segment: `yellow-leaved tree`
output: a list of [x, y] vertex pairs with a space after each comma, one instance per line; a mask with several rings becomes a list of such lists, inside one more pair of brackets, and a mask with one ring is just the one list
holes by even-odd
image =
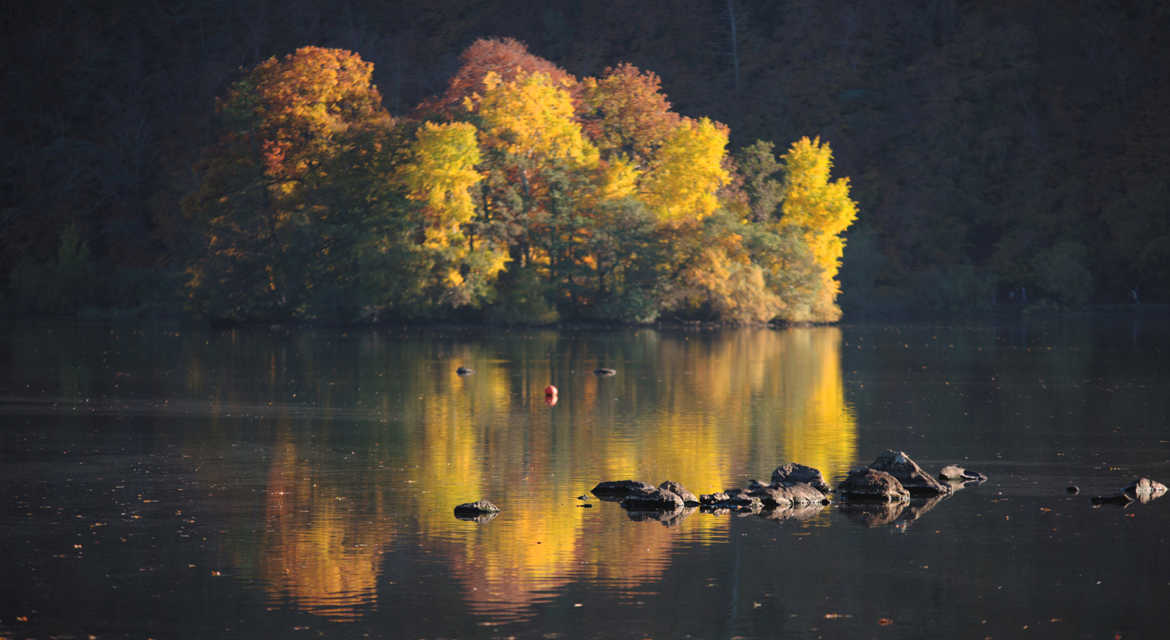
[[656, 214], [661, 222], [674, 224], [700, 220], [709, 215], [719, 206], [717, 191], [731, 179], [723, 164], [728, 139], [728, 129], [724, 126], [705, 117], [698, 120], [684, 119], [673, 129], [657, 152], [649, 171], [644, 175], [640, 188], [640, 199]]
[[473, 218], [475, 210], [469, 189], [483, 178], [475, 169], [480, 160], [480, 152], [474, 125], [462, 122], [438, 124], [427, 121], [419, 128], [408, 153], [410, 160], [398, 167], [398, 178], [406, 190], [407, 198], [423, 204], [426, 244], [433, 246], [448, 246], [465, 240], [461, 227]]
[[542, 162], [566, 162], [578, 168], [595, 167], [598, 157], [597, 150], [583, 135], [575, 116], [569, 80], [554, 81], [548, 74], [541, 72], [521, 73], [513, 80], [504, 81], [494, 72], [488, 72], [483, 81], [484, 94], [467, 98], [466, 107], [479, 116], [485, 145], [524, 161], [524, 170], [536, 169], [535, 164]]
[[509, 259], [506, 250], [489, 241], [483, 240], [476, 246], [474, 237], [467, 232], [467, 226], [475, 216], [476, 210], [470, 191], [483, 178], [476, 168], [481, 158], [475, 125], [464, 122], [438, 124], [427, 121], [419, 128], [406, 154], [408, 159], [397, 168], [396, 179], [403, 186], [407, 199], [418, 203], [421, 249], [426, 255], [433, 286], [438, 288], [438, 298], [455, 306], [467, 304], [479, 297], [479, 290], [493, 281]]
[[844, 242], [840, 235], [857, 219], [857, 205], [850, 197], [848, 177], [831, 180], [832, 154], [829, 144], [816, 138], [801, 137], [781, 158], [785, 173], [780, 225], [800, 229], [816, 263], [822, 269], [820, 286], [813, 300], [811, 321], [830, 322], [840, 319], [841, 311], [835, 301], [840, 291], [840, 284], [836, 279], [844, 249]]

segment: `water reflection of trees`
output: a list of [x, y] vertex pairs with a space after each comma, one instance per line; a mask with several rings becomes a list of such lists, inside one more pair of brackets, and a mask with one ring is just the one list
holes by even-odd
[[[726, 539], [729, 519], [697, 513], [668, 528], [654, 522], [631, 522], [609, 504], [583, 510], [575, 498], [603, 478], [675, 479], [701, 493], [743, 484], [747, 476], [766, 478], [774, 466], [790, 460], [817, 466], [830, 476], [844, 473], [855, 458], [856, 429], [850, 408], [845, 404], [840, 365], [840, 331], [822, 328], [662, 335], [652, 331], [574, 336], [547, 331], [498, 338], [397, 340], [373, 333], [338, 345], [333, 355], [296, 356], [299, 350], [258, 353], [250, 365], [265, 373], [248, 391], [259, 398], [234, 397], [229, 384], [216, 387], [222, 403], [263, 405], [263, 393], [291, 394], [321, 411], [317, 425], [279, 431], [268, 471], [266, 527], [258, 567], [274, 599], [340, 621], [374, 606], [381, 570], [380, 555], [399, 544], [415, 545], [428, 556], [444, 558], [471, 611], [505, 617], [524, 616], [536, 602], [575, 580], [601, 581], [618, 589], [634, 589], [660, 578], [677, 546]], [[453, 505], [485, 496], [505, 508], [500, 517], [484, 526], [453, 519]], [[552, 409], [543, 403], [542, 387], [551, 381], [561, 387], [560, 403]], [[322, 444], [362, 452], [345, 459], [320, 454]], [[599, 364], [616, 366], [619, 376], [598, 379], [590, 371]], [[458, 365], [474, 366], [476, 374], [462, 378], [453, 373]]]

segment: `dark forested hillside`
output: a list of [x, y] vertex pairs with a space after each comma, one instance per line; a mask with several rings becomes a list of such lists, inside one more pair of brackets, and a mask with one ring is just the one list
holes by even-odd
[[837, 174], [850, 176], [860, 216], [848, 235], [841, 275], [844, 311], [957, 310], [1045, 300], [1072, 307], [1094, 302], [1170, 302], [1170, 44], [1170, 6], [1153, 0], [1072, 2], [924, 0], [900, 3], [731, 0], [660, 2], [549, 2], [210, 1], [12, 3], [0, 24], [0, 61], [5, 85], [0, 182], [0, 298], [10, 310], [69, 313], [87, 307], [179, 309], [192, 233], [179, 203], [199, 187], [198, 162], [215, 137], [215, 100], [257, 63], [309, 44], [351, 50], [374, 65], [373, 79], [391, 116], [399, 117], [446, 89], [466, 47], [480, 37], [512, 37], [576, 77], [595, 76], [623, 61], [656, 72], [677, 113], [727, 123], [733, 151], [763, 138], [783, 146], [805, 135], [832, 142]]

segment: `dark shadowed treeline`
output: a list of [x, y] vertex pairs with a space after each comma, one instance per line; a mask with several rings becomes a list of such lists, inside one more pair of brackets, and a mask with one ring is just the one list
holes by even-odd
[[1164, 177], [1170, 154], [1170, 85], [1165, 76], [1170, 9], [1157, 2], [992, 2], [750, 2], [745, 0], [656, 3], [595, 2], [532, 4], [508, 2], [287, 2], [23, 2], [6, 10], [0, 49], [6, 92], [0, 196], [0, 275], [5, 308], [38, 312], [71, 312], [90, 307], [175, 310], [185, 305], [195, 233], [180, 203], [200, 188], [202, 152], [218, 140], [215, 100], [262, 61], [310, 44], [350, 50], [373, 64], [373, 78], [388, 114], [402, 118], [427, 97], [444, 95], [464, 50], [477, 38], [500, 35], [525, 41], [532, 52], [577, 77], [599, 76], [625, 61], [658, 74], [677, 114], [727, 123], [732, 152], [763, 138], [782, 145], [806, 135], [833, 142], [836, 175], [850, 175], [861, 215], [848, 237], [841, 277], [845, 313], [912, 309], [955, 310], [1046, 300], [1073, 307], [1089, 302], [1170, 301], [1170, 189]]

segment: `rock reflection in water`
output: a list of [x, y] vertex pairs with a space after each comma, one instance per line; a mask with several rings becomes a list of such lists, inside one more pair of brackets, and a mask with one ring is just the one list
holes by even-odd
[[698, 510], [698, 507], [687, 507], [681, 509], [670, 511], [638, 510], [626, 510], [626, 514], [630, 520], [638, 522], [646, 522], [650, 521], [655, 522], [667, 527], [676, 527], [685, 519]]

